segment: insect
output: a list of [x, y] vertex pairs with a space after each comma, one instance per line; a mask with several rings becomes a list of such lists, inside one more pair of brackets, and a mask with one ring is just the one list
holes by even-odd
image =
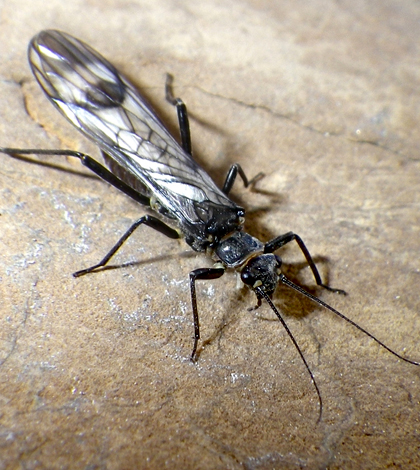
[[230, 168], [222, 189], [218, 188], [207, 173], [193, 160], [187, 109], [181, 99], [173, 97], [170, 75], [166, 84], [166, 99], [177, 108], [181, 139], [180, 146], [132, 84], [118, 72], [112, 64], [85, 43], [65, 33], [54, 30], [41, 31], [31, 40], [28, 50], [29, 62], [36, 79], [48, 98], [72, 124], [99, 147], [108, 169], [88, 155], [69, 150], [52, 150], [1, 148], [1, 152], [9, 154], [41, 154], [77, 157], [86, 167], [136, 201], [153, 209], [157, 215], [145, 215], [136, 220], [99, 263], [75, 273], [76, 278], [105, 266], [132, 233], [141, 225], [145, 225], [173, 239], [184, 238], [194, 251], [209, 253], [216, 262], [213, 267], [193, 270], [189, 276], [194, 327], [194, 340], [191, 359], [195, 361], [200, 334], [200, 328], [196, 297], [196, 281], [220, 278], [227, 268], [239, 271], [242, 282], [256, 293], [258, 308], [264, 299], [282, 324], [300, 356], [314, 385], [319, 400], [319, 420], [322, 414], [322, 397], [312, 372], [298, 344], [271, 298], [279, 282], [286, 285], [337, 315], [364, 333], [399, 359], [418, 366], [420, 364], [401, 356], [360, 326], [332, 307], [294, 283], [281, 272], [282, 259], [273, 252], [294, 240], [304, 255], [318, 286], [342, 294], [346, 292], [323, 284], [317, 268], [302, 239], [296, 233], [288, 232], [264, 243], [243, 230], [245, 210], [227, 197], [238, 174], [246, 187], [254, 183], [260, 175], [249, 181], [240, 165], [236, 163]]

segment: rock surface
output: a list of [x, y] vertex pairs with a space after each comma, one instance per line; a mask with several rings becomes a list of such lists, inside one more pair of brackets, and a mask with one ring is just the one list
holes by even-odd
[[[86, 172], [78, 163], [61, 157], [35, 158], [30, 162], [0, 154], [0, 366], [0, 469], [31, 468], [181, 469], [418, 468], [420, 368], [401, 362], [348, 324], [285, 287], [279, 288], [273, 300], [294, 333], [318, 382], [324, 402], [323, 420], [317, 425], [318, 407], [316, 393], [293, 345], [266, 305], [249, 313], [256, 300], [246, 289], [237, 290], [234, 274], [198, 285], [202, 339], [198, 364], [189, 362], [193, 333], [187, 274], [194, 268], [212, 265], [210, 260], [145, 228], [136, 233], [117, 256], [111, 269], [74, 280], [70, 273], [99, 261], [130, 223], [146, 211]], [[43, 95], [27, 67], [26, 46], [32, 35], [45, 28], [62, 29], [84, 40], [107, 57], [137, 84], [175, 133], [176, 112], [163, 100], [165, 72], [175, 75], [175, 90], [189, 106], [195, 157], [220, 185], [231, 163], [239, 162], [249, 175], [266, 173], [253, 193], [236, 184], [232, 196], [248, 209], [247, 230], [264, 241], [289, 230], [301, 235], [330, 285], [347, 289], [348, 298], [317, 289], [296, 245], [281, 250], [286, 275], [351, 318], [399, 353], [420, 361], [419, 237], [420, 159], [420, 70], [418, 58], [420, 4], [413, 0], [314, 2], [257, 1], [201, 2], [94, 0], [82, 2], [4, 0], [1, 4], [0, 53], [0, 146], [77, 149], [98, 156], [97, 150], [59, 116]]]

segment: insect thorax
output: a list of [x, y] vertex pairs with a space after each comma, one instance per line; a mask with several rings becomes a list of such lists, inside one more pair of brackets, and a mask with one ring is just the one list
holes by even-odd
[[191, 222], [180, 219], [180, 227], [184, 234], [186, 242], [196, 251], [204, 251], [208, 248], [216, 248], [220, 243], [223, 238], [232, 233], [240, 233], [243, 225], [245, 210], [237, 206], [230, 207], [213, 203], [208, 201], [198, 203], [194, 203], [195, 212], [198, 218], [197, 222]]
[[215, 254], [223, 264], [229, 267], [234, 268], [239, 266], [246, 262], [252, 255], [262, 254], [264, 250], [264, 244], [254, 237], [245, 232], [238, 231], [225, 239], [218, 244], [214, 251]]

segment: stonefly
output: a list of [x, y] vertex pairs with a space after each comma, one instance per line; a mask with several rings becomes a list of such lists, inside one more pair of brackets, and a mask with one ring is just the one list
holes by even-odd
[[166, 99], [177, 108], [181, 139], [181, 147], [134, 86], [116, 70], [112, 64], [85, 43], [65, 33], [53, 29], [39, 32], [30, 42], [28, 52], [30, 66], [39, 84], [49, 99], [72, 124], [99, 147], [108, 169], [88, 155], [69, 150], [59, 150], [0, 148], [1, 152], [12, 155], [25, 154], [60, 155], [75, 157], [100, 177], [136, 201], [153, 209], [158, 215], [146, 215], [136, 220], [101, 261], [93, 266], [72, 274], [78, 277], [104, 267], [139, 225], [145, 225], [173, 239], [184, 238], [194, 251], [209, 253], [216, 262], [213, 267], [196, 269], [189, 274], [194, 328], [194, 342], [191, 357], [195, 361], [200, 332], [195, 286], [196, 280], [206, 280], [220, 278], [228, 267], [240, 272], [241, 281], [255, 291], [258, 308], [264, 299], [279, 319], [297, 350], [313, 382], [319, 401], [319, 421], [322, 415], [322, 400], [320, 391], [308, 363], [287, 325], [270, 298], [279, 283], [283, 283], [347, 321], [403, 361], [419, 366], [418, 362], [404, 358], [344, 315], [291, 281], [281, 271], [282, 259], [273, 252], [292, 241], [296, 241], [306, 260], [318, 285], [342, 295], [346, 292], [323, 284], [317, 268], [302, 239], [296, 233], [288, 232], [264, 243], [243, 231], [245, 210], [229, 199], [228, 195], [238, 174], [246, 187], [253, 184], [261, 174], [249, 181], [239, 163], [231, 166], [221, 191], [209, 176], [193, 159], [187, 110], [184, 103], [172, 93], [172, 77], [168, 75], [166, 86]]

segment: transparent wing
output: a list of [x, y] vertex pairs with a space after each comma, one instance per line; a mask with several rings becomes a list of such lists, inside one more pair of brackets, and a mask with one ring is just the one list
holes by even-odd
[[147, 188], [145, 192], [169, 215], [178, 219], [182, 226], [184, 222], [199, 224], [206, 220], [206, 211], [209, 206], [228, 211], [231, 216], [242, 210], [228, 198], [215, 184], [209, 176], [178, 144], [151, 108], [132, 85], [104, 58], [83, 42], [63, 32], [50, 30], [41, 32], [31, 40], [28, 51], [29, 61], [34, 75], [49, 98], [69, 121], [98, 145], [122, 169], [136, 178]]

